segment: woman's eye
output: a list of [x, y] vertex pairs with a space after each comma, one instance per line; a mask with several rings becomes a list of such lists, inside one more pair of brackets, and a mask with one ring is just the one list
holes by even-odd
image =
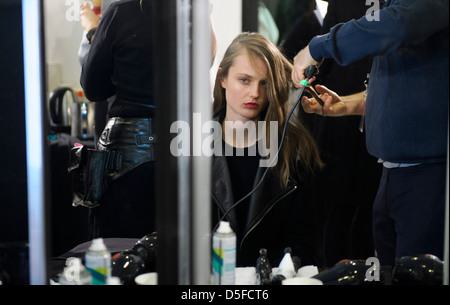
[[241, 78], [240, 80], [242, 84], [243, 82], [245, 84], [249, 82], [249, 80], [245, 78]]
[[261, 85], [263, 86], [267, 86], [268, 84], [268, 82], [266, 81], [261, 81]]

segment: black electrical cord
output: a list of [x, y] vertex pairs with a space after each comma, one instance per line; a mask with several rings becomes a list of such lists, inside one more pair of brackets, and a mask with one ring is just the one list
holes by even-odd
[[[227, 210], [214, 227], [213, 232], [216, 231], [221, 221], [223, 221], [233, 209], [243, 201], [253, 194], [260, 186], [264, 180], [269, 169], [278, 156], [278, 155], [281, 150], [283, 144], [288, 123], [296, 107], [298, 106], [305, 91], [306, 86], [300, 87], [300, 93], [298, 97], [296, 102], [290, 111], [285, 122], [283, 129], [281, 140], [276, 154], [272, 161], [269, 165], [265, 170], [263, 175], [258, 183], [251, 192], [250, 192], [234, 204]], [[318, 70], [317, 66], [313, 65], [305, 69], [305, 74], [307, 82], [316, 74]]]

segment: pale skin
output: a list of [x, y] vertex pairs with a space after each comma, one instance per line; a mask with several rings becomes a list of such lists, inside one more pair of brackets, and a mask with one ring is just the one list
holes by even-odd
[[364, 110], [365, 102], [364, 92], [360, 92], [352, 95], [344, 96], [340, 96], [326, 87], [321, 85], [316, 85], [315, 87], [316, 91], [320, 94], [319, 97], [323, 100], [324, 104], [323, 108], [314, 97], [310, 99], [304, 96], [301, 101], [303, 109], [308, 113], [315, 113], [324, 116], [331, 116], [362, 115], [364, 114]]
[[[324, 116], [335, 116], [358, 115], [364, 115], [365, 99], [364, 92], [360, 92], [349, 96], [340, 96], [335, 92], [321, 85], [316, 85], [315, 88], [320, 97], [324, 103], [323, 107], [319, 104], [315, 98], [311, 98], [303, 97], [301, 101], [303, 109], [308, 113], [315, 113]], [[308, 46], [300, 51], [294, 59], [294, 68], [292, 72], [292, 79], [294, 84], [298, 84], [297, 87], [301, 87], [300, 82], [306, 78], [304, 74], [306, 68], [312, 65], [321, 65], [311, 55]], [[310, 82], [315, 81], [313, 77]]]
[[96, 14], [95, 13], [91, 8], [89, 4], [85, 3], [84, 2], [81, 6], [80, 17], [80, 22], [84, 30], [87, 32], [92, 29], [98, 26], [101, 16]]
[[300, 82], [306, 78], [304, 74], [306, 68], [312, 65], [314, 65], [319, 66], [319, 62], [314, 59], [311, 55], [309, 50], [309, 46], [306, 47], [300, 51], [294, 59], [294, 67], [292, 71], [292, 76], [293, 84], [300, 86]]
[[[226, 99], [227, 101], [226, 114], [223, 125], [224, 137], [225, 142], [234, 147], [247, 147], [252, 145], [256, 142], [257, 137], [246, 134], [242, 142], [238, 142], [234, 134], [234, 130], [227, 130], [231, 127], [241, 126], [231, 123], [238, 122], [244, 123], [251, 121], [257, 123], [260, 117], [261, 112], [266, 108], [268, 103], [267, 98], [267, 82], [266, 77], [267, 73], [267, 69], [262, 60], [258, 58], [250, 59], [246, 51], [244, 51], [233, 60], [233, 64], [230, 68], [227, 77], [221, 80], [221, 85], [226, 91]], [[232, 124], [227, 124], [228, 121]]]

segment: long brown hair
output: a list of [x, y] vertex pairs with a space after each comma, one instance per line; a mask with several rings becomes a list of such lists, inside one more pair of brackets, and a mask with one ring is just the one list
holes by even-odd
[[[268, 104], [264, 118], [267, 128], [270, 128], [270, 121], [278, 121], [278, 139], [281, 140], [282, 131], [289, 112], [292, 106], [289, 102], [290, 89], [292, 88], [291, 78], [292, 65], [282, 54], [276, 46], [263, 36], [257, 33], [250, 33], [246, 32], [239, 35], [235, 38], [226, 51], [220, 66], [216, 79], [213, 94], [214, 98], [213, 109], [215, 116], [226, 109], [225, 89], [221, 85], [221, 80], [227, 77], [230, 68], [233, 64], [233, 60], [245, 49], [251, 58], [259, 58], [263, 61], [267, 68], [267, 94]], [[300, 178], [312, 173], [323, 165], [319, 155], [318, 149], [314, 140], [295, 114], [291, 118], [287, 126], [286, 133], [283, 145], [279, 155], [276, 167], [279, 171], [282, 185], [286, 186], [291, 176], [295, 176]], [[267, 134], [267, 141], [270, 141], [270, 132], [268, 129]], [[274, 143], [267, 142], [270, 146]]]

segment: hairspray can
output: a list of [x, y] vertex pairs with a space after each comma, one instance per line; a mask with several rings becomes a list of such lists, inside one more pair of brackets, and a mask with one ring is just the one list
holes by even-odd
[[87, 251], [85, 257], [85, 261], [86, 269], [91, 273], [93, 285], [105, 285], [107, 278], [111, 276], [111, 254], [107, 249], [104, 243], [102, 238], [98, 238], [93, 240], [91, 245]]
[[231, 228], [229, 223], [221, 220], [219, 227], [213, 236], [212, 270], [213, 274], [212, 279], [212, 285], [235, 285], [236, 252], [236, 236]]

